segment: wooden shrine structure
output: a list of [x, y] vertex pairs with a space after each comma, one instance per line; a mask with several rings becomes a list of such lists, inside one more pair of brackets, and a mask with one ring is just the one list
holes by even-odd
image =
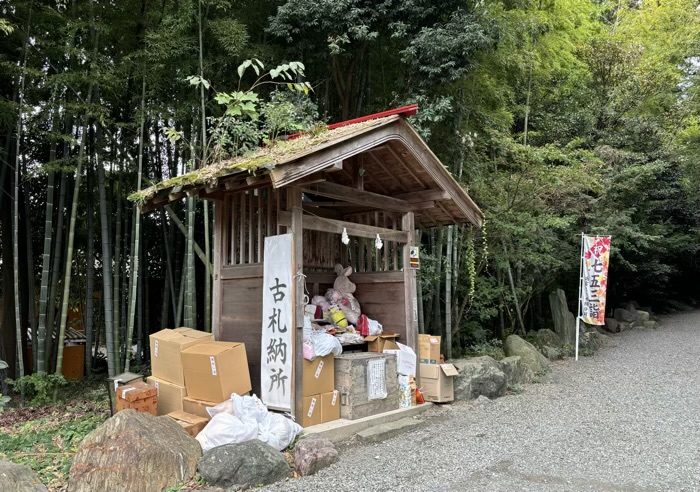
[[[132, 196], [144, 213], [187, 196], [195, 195], [215, 202], [215, 241], [214, 245], [212, 327], [216, 340], [245, 342], [253, 390], [259, 394], [262, 322], [262, 297], [264, 237], [289, 232], [293, 233], [293, 255], [298, 284], [295, 290], [295, 375], [301, 371], [305, 287], [309, 297], [325, 293], [335, 280], [334, 265], [352, 266], [355, 272], [350, 278], [358, 286], [355, 294], [363, 313], [381, 323], [386, 331], [399, 333], [399, 340], [417, 350], [417, 317], [416, 270], [409, 265], [409, 248], [416, 242], [415, 229], [467, 222], [480, 227], [482, 219], [480, 210], [407, 121], [406, 116], [415, 114], [416, 106], [411, 106], [331, 126], [320, 134], [304, 134], [257, 151], [251, 155], [208, 166], [204, 169], [157, 184]], [[296, 377], [294, 405], [296, 415], [301, 412], [301, 377]], [[340, 240], [344, 228], [352, 241], [346, 246]], [[382, 250], [374, 248], [377, 234], [383, 242]]]

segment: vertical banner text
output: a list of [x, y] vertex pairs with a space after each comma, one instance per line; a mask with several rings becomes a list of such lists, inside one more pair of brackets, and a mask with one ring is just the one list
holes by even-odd
[[284, 234], [265, 238], [264, 249], [263, 308], [261, 358], [261, 385], [262, 401], [271, 408], [278, 410], [291, 411], [292, 374], [293, 366], [294, 306], [292, 248], [292, 234]]
[[594, 325], [604, 325], [609, 261], [610, 251], [610, 236], [587, 236], [583, 235], [583, 259], [582, 306], [582, 320], [586, 323]]

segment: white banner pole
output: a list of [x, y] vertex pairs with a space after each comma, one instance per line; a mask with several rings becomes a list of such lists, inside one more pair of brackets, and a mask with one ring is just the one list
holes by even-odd
[[578, 301], [578, 307], [576, 321], [576, 332], [575, 355], [575, 360], [578, 361], [579, 345], [579, 339], [582, 299], [583, 270], [584, 260], [584, 252], [585, 236], [582, 232], [581, 237], [580, 264], [579, 288]]

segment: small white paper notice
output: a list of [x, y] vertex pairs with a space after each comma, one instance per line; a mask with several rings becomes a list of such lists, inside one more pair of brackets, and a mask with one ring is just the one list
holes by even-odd
[[367, 366], [367, 380], [368, 400], [383, 399], [387, 397], [387, 392], [385, 382], [385, 372], [386, 358], [376, 358], [378, 359], [369, 360]]

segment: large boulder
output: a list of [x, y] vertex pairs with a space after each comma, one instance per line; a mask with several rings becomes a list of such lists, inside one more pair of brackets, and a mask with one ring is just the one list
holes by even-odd
[[646, 329], [656, 329], [658, 325], [657, 321], [652, 320], [648, 320], [643, 322], [643, 327]]
[[632, 329], [632, 324], [628, 322], [619, 322], [619, 332], [621, 332], [628, 331]]
[[637, 324], [643, 325], [644, 323], [645, 322], [650, 320], [650, 313], [642, 310], [636, 310], [635, 312], [634, 310], [635, 317], [635, 321], [633, 321]]
[[533, 344], [537, 347], [542, 347], [546, 346], [551, 347], [557, 347], [561, 348], [564, 344], [562, 339], [560, 335], [551, 330], [547, 329], [541, 329], [535, 332], [534, 338], [534, 342]]
[[241, 443], [228, 444], [216, 447], [206, 452], [199, 461], [197, 468], [201, 476], [211, 485], [235, 490], [239, 490], [269, 484], [286, 479], [290, 474], [290, 467], [282, 454], [271, 446], [259, 440], [252, 440]]
[[521, 356], [511, 356], [503, 359], [498, 362], [501, 370], [504, 374], [506, 378], [506, 387], [511, 388], [516, 387], [533, 381], [535, 376], [531, 368], [521, 362]]
[[618, 333], [621, 331], [620, 328], [620, 322], [617, 320], [613, 318], [605, 318], [605, 325], [603, 325], [603, 327], [607, 332], [612, 333]]
[[617, 321], [631, 323], [635, 321], [635, 316], [634, 312], [627, 309], [619, 308], [614, 310], [614, 317]]
[[550, 293], [549, 298], [554, 324], [554, 330], [560, 337], [563, 344], [568, 344], [573, 346], [575, 342], [576, 332], [576, 325], [575, 316], [568, 309], [565, 292], [560, 288], [555, 291]]
[[329, 439], [315, 436], [310, 436], [301, 440], [296, 444], [294, 452], [294, 462], [297, 472], [302, 476], [312, 475], [325, 468], [335, 463], [339, 460], [339, 455], [337, 449]]
[[497, 361], [488, 356], [481, 356], [452, 362], [459, 369], [459, 375], [454, 378], [454, 395], [456, 400], [472, 400], [477, 398], [481, 395], [491, 398], [496, 398], [503, 395], [507, 389], [506, 378]]
[[202, 453], [199, 443], [187, 434], [177, 422], [165, 416], [157, 417], [132, 410], [125, 410], [118, 413], [85, 437], [81, 443], [70, 470], [68, 492], [103, 492], [107, 491], [134, 492], [160, 492], [165, 488], [187, 480], [195, 474], [197, 462]]
[[46, 487], [40, 481], [36, 474], [27, 466], [17, 464], [7, 461], [0, 460], [0, 483], [2, 492], [48, 492]]
[[536, 374], [542, 374], [549, 371], [549, 361], [531, 344], [517, 335], [511, 335], [506, 338], [504, 345], [504, 351], [507, 356], [521, 356], [521, 363], [527, 366]]

